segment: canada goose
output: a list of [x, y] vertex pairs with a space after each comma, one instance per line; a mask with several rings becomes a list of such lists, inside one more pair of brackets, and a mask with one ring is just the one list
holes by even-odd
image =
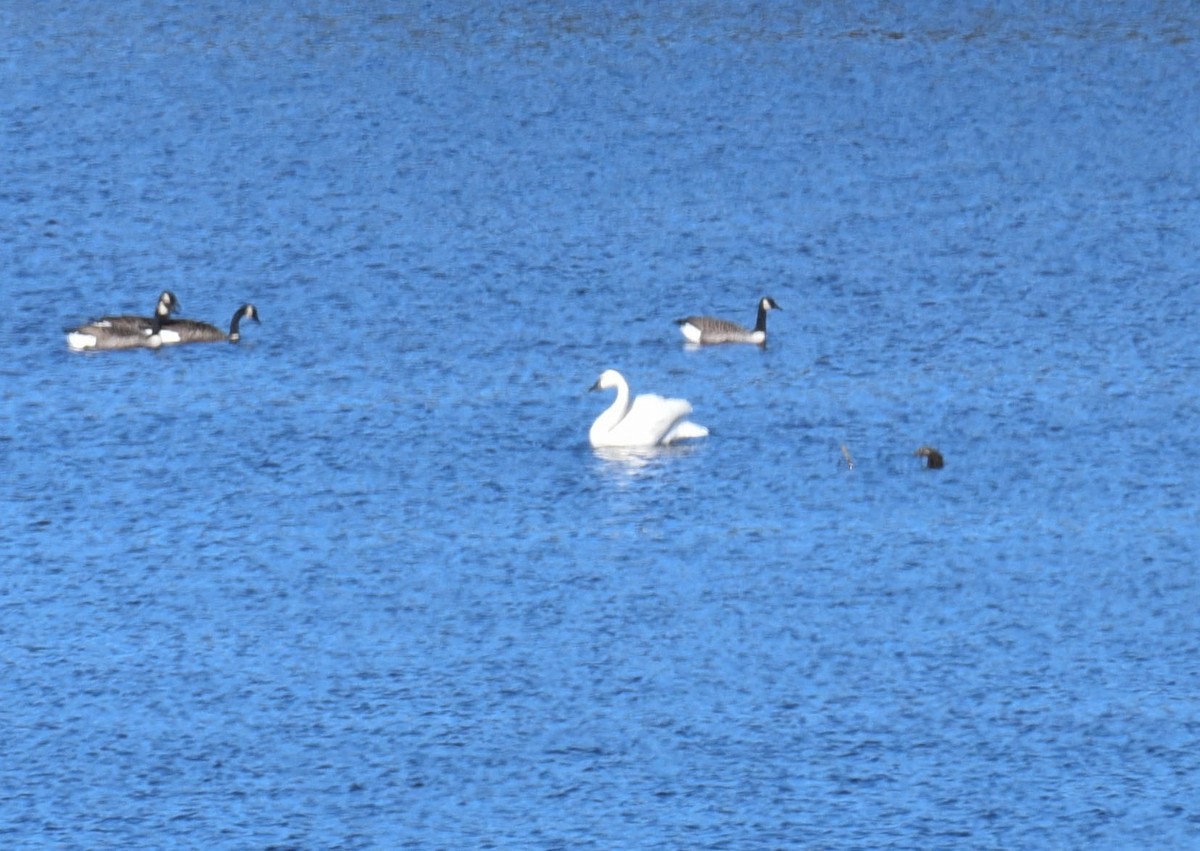
[[756, 322], [753, 331], [733, 322], [709, 316], [691, 316], [677, 321], [684, 337], [693, 344], [750, 343], [760, 345], [766, 344], [766, 319], [768, 311], [781, 309], [771, 297], [763, 297], [759, 302]]
[[171, 291], [162, 291], [152, 318], [133, 315], [104, 316], [68, 332], [67, 341], [69, 348], [79, 351], [92, 350], [109, 350], [150, 347], [155, 349], [161, 344], [160, 327], [168, 318], [171, 312], [179, 309], [179, 302]]
[[936, 448], [929, 446], [920, 446], [914, 453], [915, 456], [923, 457], [927, 459], [926, 464], [926, 469], [942, 469], [944, 466], [944, 459], [942, 455]]
[[243, 318], [250, 318], [256, 323], [260, 323], [259, 315], [255, 306], [251, 304], [243, 304], [232, 316], [228, 334], [211, 324], [188, 319], [169, 319], [163, 322], [161, 334], [163, 344], [179, 344], [199, 342], [238, 342], [240, 338], [240, 323]]
[[[163, 345], [172, 345], [199, 342], [237, 342], [240, 338], [240, 322], [242, 318], [252, 318], [256, 323], [260, 322], [257, 310], [253, 304], [244, 304], [233, 314], [228, 335], [213, 325], [195, 320], [163, 318], [161, 332], [161, 341]], [[148, 331], [151, 321], [138, 317], [129, 317], [141, 325], [143, 331]]]
[[616, 388], [617, 394], [614, 403], [596, 418], [589, 431], [589, 441], [593, 447], [644, 447], [666, 445], [681, 439], [705, 437], [709, 432], [706, 427], [688, 421], [684, 418], [693, 410], [687, 400], [666, 398], [653, 394], [643, 394], [630, 401], [630, 386], [617, 370], [609, 369], [602, 373], [590, 390]]

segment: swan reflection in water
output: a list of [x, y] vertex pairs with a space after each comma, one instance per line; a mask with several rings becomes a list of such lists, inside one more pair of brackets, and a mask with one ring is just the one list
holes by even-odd
[[647, 475], [653, 475], [657, 470], [664, 469], [670, 460], [690, 454], [700, 449], [697, 444], [688, 443], [668, 446], [648, 447], [592, 447], [592, 453], [602, 465], [601, 472], [628, 477]]

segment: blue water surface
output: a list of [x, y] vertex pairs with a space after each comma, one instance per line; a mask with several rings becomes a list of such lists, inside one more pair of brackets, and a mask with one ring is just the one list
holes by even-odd
[[[11, 848], [1186, 848], [1200, 843], [1200, 401], [1200, 86], [1200, 14], [1188, 4], [913, 3], [593, 4], [159, 3], [110, 0], [0, 7], [2, 298], [0, 385], [0, 842]], [[149, 313], [161, 289], [176, 291], [186, 315], [221, 324], [244, 301], [262, 312], [240, 343], [80, 355], [66, 350], [64, 330], [100, 313]], [[586, 389], [611, 366], [641, 391], [688, 398], [710, 438], [632, 459], [594, 453], [586, 429], [611, 398]], [[768, 345], [689, 350], [671, 320], [708, 312], [751, 324], [760, 295], [776, 298]], [[947, 466], [927, 471], [913, 450], [935, 444]]]

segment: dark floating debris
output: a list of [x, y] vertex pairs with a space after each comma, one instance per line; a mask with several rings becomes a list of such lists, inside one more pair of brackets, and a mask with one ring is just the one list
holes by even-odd
[[942, 469], [944, 466], [944, 459], [940, 451], [933, 447], [929, 446], [920, 446], [913, 454], [927, 459], [926, 469]]

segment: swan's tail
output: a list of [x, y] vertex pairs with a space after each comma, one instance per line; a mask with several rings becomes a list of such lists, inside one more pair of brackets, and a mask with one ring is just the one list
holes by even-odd
[[701, 425], [689, 421], [683, 420], [678, 423], [669, 433], [662, 443], [670, 443], [677, 440], [702, 438], [709, 435], [709, 429]]

